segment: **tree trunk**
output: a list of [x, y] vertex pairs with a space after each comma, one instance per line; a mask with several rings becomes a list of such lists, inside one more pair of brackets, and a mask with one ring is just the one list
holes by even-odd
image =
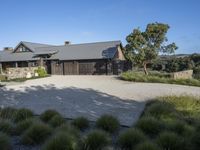
[[148, 75], [147, 67], [147, 63], [144, 62], [143, 65], [143, 67], [145, 75]]

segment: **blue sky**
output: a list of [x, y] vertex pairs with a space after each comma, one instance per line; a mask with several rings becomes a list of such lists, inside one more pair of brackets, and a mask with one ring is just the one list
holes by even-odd
[[171, 27], [167, 35], [170, 42], [175, 42], [179, 48], [176, 53], [191, 53], [196, 52], [200, 53], [200, 0], [122, 0], [43, 0], [0, 0], [0, 49], [7, 46], [15, 47], [19, 41], [28, 41], [61, 45], [67, 40], [71, 41], [73, 43], [78, 43], [113, 40], [121, 40], [125, 46], [126, 43], [125, 38], [133, 29], [139, 27], [144, 30], [148, 23], [157, 22], [167, 23]]

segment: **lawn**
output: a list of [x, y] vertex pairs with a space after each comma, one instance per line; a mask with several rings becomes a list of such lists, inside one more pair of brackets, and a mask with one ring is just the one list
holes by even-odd
[[[73, 120], [66, 120], [57, 112], [53, 110], [47, 110], [39, 116], [34, 116], [32, 111], [25, 109], [4, 108], [0, 110], [0, 147], [5, 150], [9, 150], [17, 146], [19, 149], [23, 147], [47, 150], [104, 150], [109, 148], [125, 150], [199, 150], [200, 144], [200, 98], [198, 98], [187, 96], [168, 96], [166, 97], [160, 97], [147, 103], [145, 110], [136, 124], [129, 128], [121, 127], [118, 120], [114, 117], [109, 115], [103, 115], [95, 122], [89, 122], [87, 118], [83, 117], [79, 117]], [[16, 136], [18, 140], [18, 145], [14, 145], [11, 141], [16, 140]]]
[[127, 71], [129, 72], [125, 72], [121, 74], [120, 78], [123, 80], [136, 82], [140, 82], [155, 83], [163, 83], [174, 84], [187, 85], [192, 86], [196, 86], [200, 87], [200, 80], [194, 79], [175, 79], [171, 78], [170, 74], [168, 73], [152, 72], [150, 72], [148, 76], [146, 75], [142, 72], [141, 72]]

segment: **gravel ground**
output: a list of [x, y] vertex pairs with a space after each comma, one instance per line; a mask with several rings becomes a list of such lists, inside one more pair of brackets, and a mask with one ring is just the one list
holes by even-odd
[[117, 117], [120, 121], [122, 125], [129, 126], [136, 122], [144, 108], [145, 104], [147, 100], [152, 99], [158, 96], [171, 95], [179, 95], [183, 94], [187, 95], [200, 96], [200, 88], [198, 87], [176, 85], [166, 84], [136, 83], [123, 81], [119, 80], [116, 76], [51, 76], [51, 77], [39, 79], [29, 80], [21, 84], [8, 85], [0, 88], [0, 106], [2, 107], [11, 106], [19, 108], [24, 107], [28, 108], [32, 110], [37, 114], [41, 113], [47, 109], [54, 109], [60, 112], [64, 117], [69, 118], [74, 118], [80, 116], [84, 116], [88, 117], [91, 121], [95, 121], [97, 118], [103, 114], [111, 114]]

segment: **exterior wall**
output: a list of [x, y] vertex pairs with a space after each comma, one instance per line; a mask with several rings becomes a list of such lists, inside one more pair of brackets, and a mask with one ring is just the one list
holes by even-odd
[[17, 68], [7, 68], [6, 71], [6, 75], [8, 80], [12, 79], [21, 78], [26, 78], [28, 74], [31, 74], [31, 76], [34, 76], [35, 70], [39, 68], [37, 67], [23, 67], [19, 68], [19, 67]]
[[185, 70], [187, 71], [183, 71], [172, 73], [172, 77], [175, 79], [191, 79], [193, 75], [193, 70]]
[[117, 52], [114, 57], [114, 59], [119, 60], [125, 60], [124, 54], [123, 54], [121, 46], [118, 46], [117, 48]]
[[2, 74], [2, 63], [0, 61], [0, 74]]

